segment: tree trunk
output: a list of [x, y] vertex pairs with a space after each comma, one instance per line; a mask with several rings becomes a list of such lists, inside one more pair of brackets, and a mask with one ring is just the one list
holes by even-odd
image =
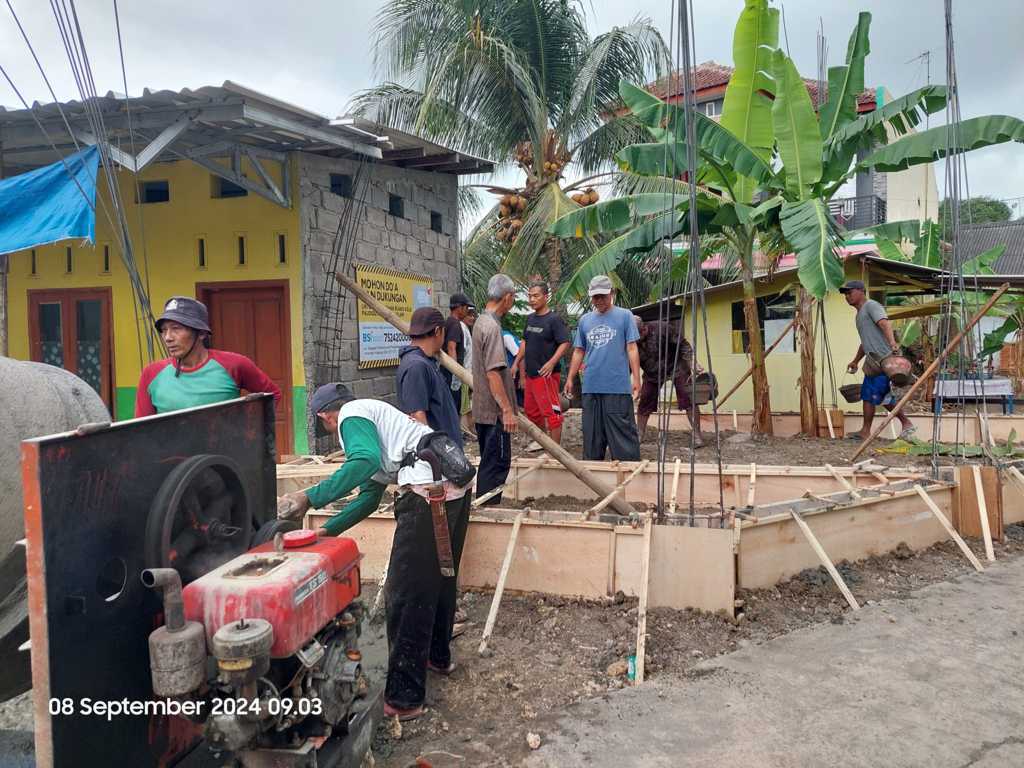
[[798, 288], [797, 325], [801, 369], [800, 374], [800, 402], [801, 430], [805, 435], [814, 437], [818, 436], [818, 405], [816, 391], [816, 380], [814, 359], [815, 345], [813, 326], [813, 312], [814, 302], [813, 297], [802, 288]]
[[773, 434], [768, 378], [766, 373], [763, 341], [757, 309], [756, 294], [753, 273], [753, 242], [752, 238], [744, 242], [740, 260], [743, 289], [744, 318], [748, 337], [749, 349], [753, 371], [752, 376], [754, 405], [751, 432], [755, 434]]
[[560, 242], [558, 238], [550, 238], [546, 240], [544, 248], [548, 264], [548, 272], [547, 279], [551, 295], [555, 293], [560, 286], [561, 278], [561, 255]]

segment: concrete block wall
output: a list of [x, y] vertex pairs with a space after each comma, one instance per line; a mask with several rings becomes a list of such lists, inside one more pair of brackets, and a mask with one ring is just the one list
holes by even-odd
[[[303, 340], [306, 381], [310, 395], [320, 383], [336, 378], [349, 385], [357, 396], [392, 400], [395, 392], [394, 367], [359, 370], [355, 297], [348, 296], [339, 302], [339, 285], [327, 275], [333, 265], [344, 266], [351, 276], [354, 263], [366, 263], [424, 275], [433, 279], [435, 304], [446, 313], [450, 295], [461, 288], [458, 240], [457, 177], [367, 162], [360, 173], [358, 161], [301, 154], [298, 163], [298, 196], [303, 255]], [[362, 203], [331, 193], [330, 174], [349, 174], [356, 182], [354, 194]], [[341, 217], [352, 218], [349, 238], [340, 246], [341, 252], [336, 258], [332, 252]], [[392, 193], [404, 199], [404, 217], [389, 214], [389, 197]], [[432, 210], [442, 215], [442, 232], [435, 232], [430, 228]], [[325, 342], [321, 340], [323, 325], [330, 330]]]

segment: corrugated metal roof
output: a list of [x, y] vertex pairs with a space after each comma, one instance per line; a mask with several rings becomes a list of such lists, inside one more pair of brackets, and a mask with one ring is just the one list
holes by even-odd
[[994, 271], [1001, 275], [1013, 275], [1024, 274], [1024, 218], [1013, 221], [988, 223], [967, 226], [961, 228], [960, 247], [964, 261], [972, 258], [1000, 244], [1006, 244], [1006, 249], [994, 266]]
[[[390, 164], [402, 164], [414, 155], [412, 167], [450, 173], [479, 173], [494, 170], [489, 160], [454, 153], [448, 148], [420, 138], [360, 120], [332, 121], [322, 115], [228, 80], [220, 86], [205, 86], [177, 91], [144, 89], [142, 95], [126, 99], [112, 92], [89, 101], [101, 111], [110, 143], [126, 148], [133, 137], [137, 148], [187, 115], [190, 123], [160, 159], [173, 159], [182, 153], [228, 140], [272, 152], [302, 151], [323, 154], [364, 154]], [[75, 150], [75, 139], [66, 129], [62, 112], [76, 132], [89, 130], [87, 103], [74, 100], [59, 103], [33, 104], [31, 110], [0, 108], [0, 148], [8, 173], [15, 173], [55, 161], [51, 141], [61, 153]], [[398, 145], [380, 139], [393, 133]], [[47, 134], [42, 135], [35, 121], [39, 120]], [[133, 131], [128, 129], [129, 110]]]

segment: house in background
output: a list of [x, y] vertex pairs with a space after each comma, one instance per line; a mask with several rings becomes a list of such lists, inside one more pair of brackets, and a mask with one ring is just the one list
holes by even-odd
[[[873, 170], [862, 172], [831, 201], [830, 208], [839, 223], [849, 231], [891, 221], [937, 219], [939, 200], [933, 164], [927, 164], [894, 173], [878, 173]], [[710, 61], [695, 66], [693, 77], [697, 107], [709, 117], [720, 119], [727, 86], [734, 70], [730, 67]], [[647, 86], [647, 91], [670, 103], [680, 103], [683, 99], [682, 76], [676, 73]], [[892, 95], [883, 87], [864, 91], [857, 97], [858, 114], [870, 113], [893, 99]], [[818, 81], [804, 79], [814, 104], [819, 102]]]
[[[379, 361], [362, 360], [354, 300], [339, 302], [330, 271], [360, 263], [393, 275], [419, 275], [421, 291], [417, 298], [443, 307], [459, 286], [457, 175], [491, 171], [491, 164], [406, 134], [355, 119], [332, 120], [229, 81], [217, 87], [153, 92], [127, 100], [109, 95], [94, 100], [107, 128], [115, 167], [100, 170], [115, 175], [141, 277], [156, 314], [170, 295], [195, 296], [209, 305], [215, 346], [248, 355], [275, 380], [285, 395], [276, 415], [279, 453], [307, 453], [310, 447], [306, 388], [330, 376], [350, 384], [357, 395], [387, 397], [394, 392], [393, 376], [381, 375]], [[142, 341], [144, 329], [114, 231], [105, 183], [97, 184], [96, 243], [66, 241], [0, 257], [4, 291], [0, 295], [0, 327], [8, 356], [48, 362], [72, 370], [96, 388], [117, 420], [132, 417], [140, 369], [149, 361]], [[62, 155], [93, 141], [84, 104], [74, 101], [0, 113], [0, 177], [8, 177], [56, 162], [52, 141]]]

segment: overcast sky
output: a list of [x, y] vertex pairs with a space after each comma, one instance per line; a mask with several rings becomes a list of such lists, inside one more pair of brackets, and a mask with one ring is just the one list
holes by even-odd
[[[143, 88], [180, 90], [232, 80], [330, 116], [340, 113], [353, 92], [376, 83], [371, 47], [375, 16], [383, 0], [300, 0], [292, 3], [258, 0], [213, 3], [203, 0], [120, 0], [120, 8], [129, 92], [137, 95]], [[896, 97], [925, 84], [924, 62], [911, 60], [930, 49], [932, 82], [945, 81], [942, 0], [789, 0], [784, 6], [790, 53], [806, 77], [816, 72], [816, 31], [821, 16], [830, 46], [830, 64], [841, 63], [858, 10], [867, 9], [873, 13], [867, 85], [885, 85]], [[1024, 116], [1024, 11], [1019, 0], [954, 0], [954, 30], [964, 118], [990, 113]], [[111, 0], [77, 0], [96, 85], [100, 91], [123, 91]], [[1024, 144], [1009, 144], [970, 154], [968, 169], [971, 193], [1004, 198], [1024, 198]], [[37, 0], [11, 0], [61, 100], [78, 97], [48, 3]], [[732, 31], [742, 0], [694, 0], [697, 59], [730, 63]], [[5, 5], [0, 5], [0, 62], [28, 100], [51, 100]], [[592, 33], [629, 22], [637, 14], [649, 16], [668, 38], [670, 7], [669, 0], [587, 0], [587, 13]], [[7, 82], [0, 81], [0, 103], [10, 108], [19, 105]], [[937, 168], [940, 195], [944, 195], [942, 172]]]

